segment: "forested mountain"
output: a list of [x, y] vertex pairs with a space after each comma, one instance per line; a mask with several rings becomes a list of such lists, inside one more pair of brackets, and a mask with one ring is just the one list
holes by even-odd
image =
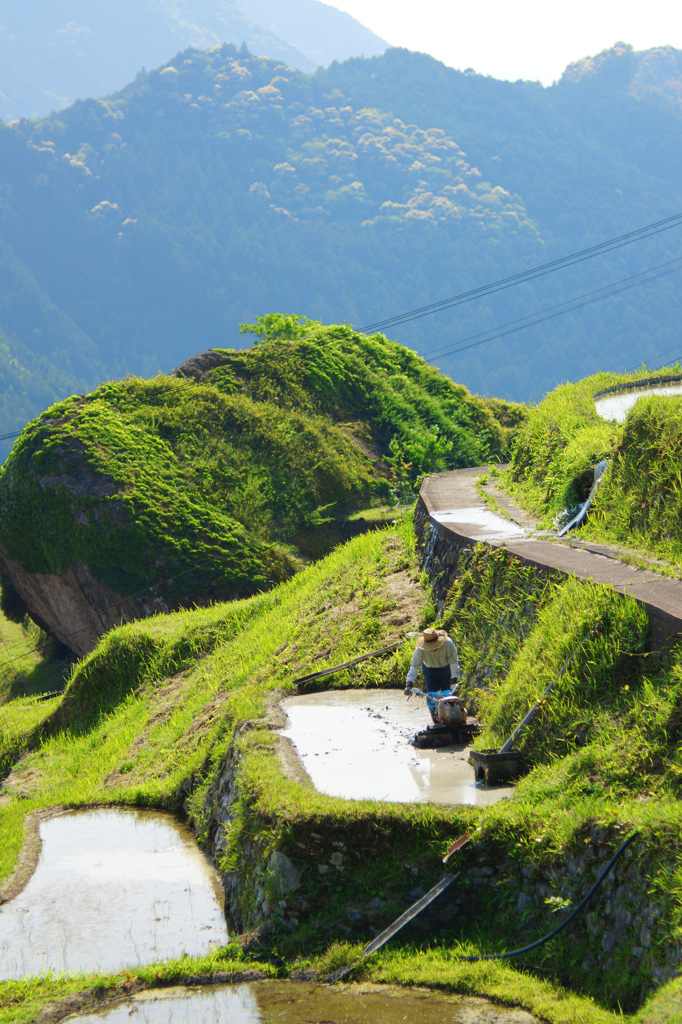
[[[80, 392], [107, 376], [168, 370], [199, 349], [240, 345], [239, 324], [271, 311], [300, 313], [318, 320], [363, 325], [502, 278], [682, 210], [680, 54], [670, 49], [639, 54], [622, 45], [570, 68], [559, 84], [510, 83], [454, 71], [423, 55], [392, 49], [381, 57], [348, 61], [308, 77], [281, 62], [225, 46], [207, 51], [189, 50], [105, 100], [87, 100], [40, 121], [0, 126], [0, 327], [8, 337], [8, 356], [27, 369], [29, 351], [55, 367], [39, 398], [29, 377], [22, 392], [17, 373], [4, 403], [3, 429], [21, 425], [26, 407], [39, 412], [46, 389], [62, 395], [64, 374]], [[398, 341], [433, 357], [454, 379], [477, 391], [515, 399], [537, 399], [558, 381], [604, 369], [624, 369], [681, 345], [679, 333], [681, 306], [678, 278], [667, 276], [557, 319], [450, 356], [447, 346], [665, 262], [679, 254], [679, 228], [449, 311], [415, 320], [390, 332]]]
[[187, 46], [208, 47], [230, 42], [287, 62], [306, 72], [354, 56], [370, 56], [383, 52], [386, 43], [347, 14], [319, 0], [117, 0], [25, 0], [15, 4], [4, 4], [0, 16], [0, 117], [6, 121], [18, 117], [38, 117], [90, 96], [101, 96], [120, 88], [145, 67], [156, 67]]

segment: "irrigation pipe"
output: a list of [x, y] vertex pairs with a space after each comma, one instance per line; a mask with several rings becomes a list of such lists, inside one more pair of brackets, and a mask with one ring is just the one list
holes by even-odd
[[598, 488], [602, 480], [608, 465], [608, 459], [604, 459], [599, 462], [594, 471], [594, 482], [588, 497], [581, 506], [578, 512], [556, 535], [556, 539], [561, 539], [571, 530], [581, 524], [592, 504]]
[[[364, 962], [370, 955], [378, 950], [424, 909], [429, 905], [459, 877], [459, 873], [444, 875], [435, 886], [408, 909], [386, 929], [368, 944], [364, 949], [360, 957], [349, 965], [345, 965], [334, 972], [322, 981], [327, 984], [332, 984], [341, 980]], [[464, 841], [469, 838], [465, 836]]]
[[393, 652], [402, 646], [402, 640], [343, 663], [293, 680], [295, 685], [315, 680], [335, 673], [365, 661], [384, 654]]
[[547, 935], [533, 943], [519, 949], [505, 953], [471, 956], [452, 956], [448, 958], [470, 962], [486, 960], [511, 958], [528, 952], [543, 945], [558, 934], [581, 912], [597, 889], [609, 873], [613, 866], [625, 850], [639, 834], [637, 830], [619, 848], [599, 877], [594, 885], [576, 908], [565, 921]]

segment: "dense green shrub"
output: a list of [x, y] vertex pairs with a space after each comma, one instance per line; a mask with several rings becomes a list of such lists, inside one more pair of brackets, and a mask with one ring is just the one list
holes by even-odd
[[597, 534], [655, 552], [677, 562], [682, 561], [682, 398], [673, 396], [659, 397], [651, 396], [639, 400], [630, 412], [617, 437], [609, 473], [599, 492], [591, 525], [592, 530]]
[[595, 409], [594, 394], [609, 387], [680, 372], [679, 364], [652, 374], [645, 369], [633, 375], [600, 374], [556, 388], [538, 406], [531, 409], [519, 432], [504, 483], [542, 518], [544, 526], [555, 525], [587, 497], [593, 481], [593, 469], [600, 460], [609, 458], [608, 470], [597, 491], [589, 517], [581, 527], [581, 535], [613, 542], [655, 554], [676, 562], [682, 559], [682, 399], [674, 396], [642, 395], [630, 410], [623, 424], [601, 419]]
[[[346, 328], [307, 324], [302, 338], [266, 341], [250, 350], [221, 352], [222, 364], [199, 380], [163, 376], [104, 384], [88, 396], [70, 398], [53, 406], [25, 429], [0, 474], [0, 546], [29, 572], [63, 574], [75, 561], [87, 565], [95, 579], [126, 595], [140, 592], [152, 581], [171, 580], [165, 592], [170, 599], [231, 597], [257, 591], [290, 575], [294, 568], [291, 553], [275, 546], [280, 541], [299, 548], [321, 524], [389, 499], [392, 483], [402, 494], [424, 472], [475, 463], [501, 455], [524, 408], [497, 402], [493, 407], [449, 380], [411, 352], [379, 335], [365, 338]], [[273, 318], [271, 323], [287, 326], [300, 325], [297, 317]]]
[[398, 473], [400, 465], [410, 465], [407, 474], [412, 483], [425, 472], [480, 464], [489, 459], [501, 460], [507, 456], [512, 438], [527, 416], [524, 405], [480, 398], [450, 379], [413, 352], [379, 334], [365, 336], [344, 325], [324, 326], [316, 321], [274, 314], [242, 328], [260, 335], [260, 342], [248, 351], [224, 352], [225, 364], [213, 371], [210, 378], [219, 389], [230, 390], [241, 385], [254, 399], [275, 401], [282, 406], [310, 413], [324, 412], [341, 422], [364, 421], [382, 456]]

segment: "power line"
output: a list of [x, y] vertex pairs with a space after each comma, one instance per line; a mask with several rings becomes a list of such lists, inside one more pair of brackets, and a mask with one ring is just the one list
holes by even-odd
[[[662, 367], [670, 365], [670, 360], [667, 360], [651, 368], [654, 371], [662, 368]], [[682, 350], [678, 346], [677, 350], [671, 350], [677, 352], [678, 360], [680, 355], [682, 355]]]
[[682, 270], [682, 256], [651, 268], [647, 269], [629, 277], [555, 305], [546, 308], [535, 313], [470, 336], [459, 341], [424, 354], [425, 359], [438, 355], [442, 357], [456, 354], [530, 327], [535, 326], [617, 295]]
[[488, 284], [477, 287], [450, 297], [359, 328], [362, 333], [374, 332], [412, 321], [500, 291], [586, 260], [678, 226], [682, 223], [682, 212], [669, 217], [549, 262]]
[[[652, 357], [655, 360], [659, 359], [672, 353], [680, 353], [682, 350], [679, 343], [671, 348]], [[628, 373], [633, 373], [640, 369], [640, 366], [645, 365], [643, 360], [642, 362], [626, 371]], [[659, 368], [667, 363], [665, 362], [656, 367]], [[657, 369], [655, 367], [651, 369]]]
[[[440, 301], [358, 329], [358, 333], [366, 333], [384, 327], [404, 323], [525, 282], [575, 264], [678, 226], [682, 223], [681, 213], [534, 268]], [[487, 331], [462, 339], [453, 346], [444, 346], [426, 353], [423, 358], [438, 354], [447, 355], [455, 354], [518, 331], [530, 326], [534, 326], [639, 286], [682, 269], [682, 258], [678, 258], [613, 283]], [[200, 572], [208, 563], [155, 583], [132, 595], [92, 610], [98, 615], [113, 606], [121, 606], [126, 602], [193, 572]], [[195, 378], [177, 378], [177, 383], [165, 385], [158, 389], [155, 397], [171, 392], [177, 393], [195, 385]], [[6, 662], [10, 664], [28, 654], [38, 652], [55, 639], [51, 638], [42, 644], [27, 650]], [[56, 639], [62, 643], [91, 628], [87, 626]], [[0, 441], [16, 438], [21, 434], [21, 430], [0, 434]], [[348, 505], [350, 501], [344, 500], [327, 507], [338, 507]], [[125, 379], [118, 383], [125, 384]]]
[[[406, 323], [442, 310], [447, 309], [537, 278], [632, 243], [652, 236], [678, 226], [682, 223], [682, 213], [678, 213], [587, 248], [519, 273], [439, 301], [356, 329], [358, 333], [369, 333]], [[0, 435], [0, 441], [16, 439], [20, 434], [21, 429]], [[168, 386], [165, 390], [175, 390]]]

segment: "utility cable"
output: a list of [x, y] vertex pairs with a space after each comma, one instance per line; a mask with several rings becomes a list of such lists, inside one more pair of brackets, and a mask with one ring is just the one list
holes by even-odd
[[[650, 372], [654, 372], [664, 367], [670, 365], [671, 361], [670, 359], [665, 359], [660, 364], [649, 367], [648, 368], [644, 362], [626, 372], [633, 373], [644, 367]], [[682, 349], [678, 343], [677, 345], [670, 349], [653, 357], [654, 360], [658, 360], [664, 356], [668, 356], [672, 353], [675, 354], [678, 360], [682, 354]]]
[[[651, 268], [612, 284], [539, 311], [538, 312], [469, 337], [430, 353], [426, 353], [423, 358], [427, 359], [439, 352], [441, 357], [454, 355], [504, 337], [529, 327], [537, 326], [556, 318], [597, 303], [603, 300], [620, 294], [682, 270], [682, 258], [677, 258], [657, 267]], [[660, 268], [667, 268], [655, 273]]]
[[619, 280], [537, 311], [466, 337], [455, 343], [450, 342], [422, 354], [422, 358], [427, 359], [449, 350], [455, 345], [463, 344], [470, 341], [498, 334], [503, 329], [519, 324], [526, 326], [533, 326], [534, 318], [555, 310], [571, 311], [572, 304], [597, 295], [599, 299], [609, 297], [611, 290], [628, 282], [647, 283], [647, 281], [641, 281], [637, 280], [662, 269], [672, 267], [670, 271], [682, 269], [682, 257], [677, 257], [654, 267], [649, 268]]
[[439, 301], [370, 324], [357, 329], [364, 333], [372, 332], [403, 323], [480, 298], [551, 273], [556, 270], [582, 262], [593, 257], [658, 234], [682, 224], [682, 212], [587, 248], [530, 269], [469, 290]]
[[637, 830], [622, 844], [587, 894], [566, 920], [547, 935], [533, 943], [519, 949], [505, 953], [471, 956], [452, 956], [448, 958], [470, 962], [476, 962], [484, 960], [503, 959], [515, 957], [528, 952], [543, 945], [558, 934], [581, 912], [608, 874], [613, 866], [628, 846], [632, 843], [639, 834]]
[[[600, 254], [612, 251], [621, 247], [653, 236], [682, 224], [682, 213], [678, 213], [587, 248], [519, 273], [509, 276], [440, 301], [357, 328], [358, 333], [369, 333], [410, 321], [499, 291], [553, 272], [564, 267], [576, 264]], [[0, 441], [13, 439], [19, 436], [21, 430], [0, 434]]]
[[[672, 353], [680, 351], [680, 347], [679, 343], [669, 349], [657, 354], [652, 358], [656, 360]], [[638, 371], [641, 367], [645, 365], [643, 361], [641, 363], [633, 367], [626, 371], [628, 373], [633, 373]]]
[[[651, 368], [654, 372], [666, 366], [670, 365], [670, 360], [664, 360], [663, 362]], [[682, 350], [678, 347], [675, 351], [677, 352], [678, 361], [681, 354], [682, 356]]]

